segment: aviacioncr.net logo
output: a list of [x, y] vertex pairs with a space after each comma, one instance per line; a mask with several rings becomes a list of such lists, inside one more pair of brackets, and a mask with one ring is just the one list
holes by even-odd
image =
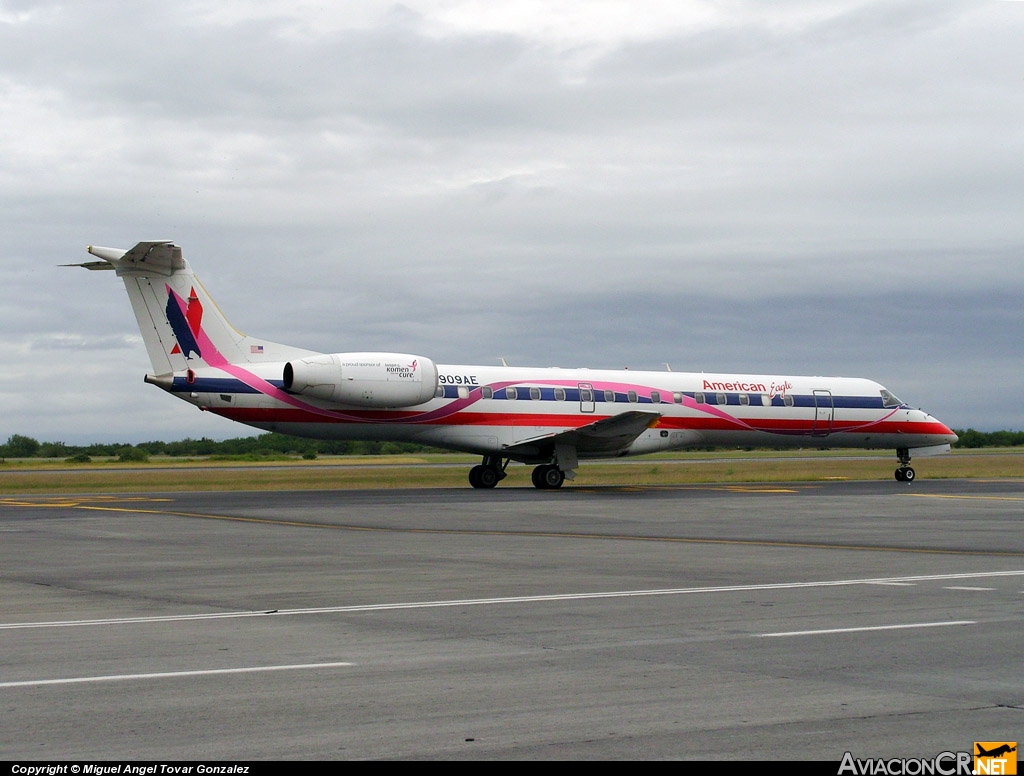
[[850, 752], [844, 753], [838, 772], [838, 776], [973, 776], [972, 766], [973, 756], [971, 752], [957, 752], [945, 751], [932, 758], [872, 758], [862, 759], [854, 758]]

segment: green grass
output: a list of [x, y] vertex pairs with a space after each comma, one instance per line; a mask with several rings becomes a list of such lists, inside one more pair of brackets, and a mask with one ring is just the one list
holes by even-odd
[[[110, 493], [184, 491], [392, 488], [407, 487], [468, 487], [468, 468], [478, 462], [477, 457], [446, 454], [325, 457], [307, 461], [297, 457], [268, 461], [188, 459], [152, 457], [147, 463], [119, 463], [114, 459], [80, 463], [35, 459], [0, 463], [0, 496], [59, 493]], [[582, 463], [575, 481], [565, 487], [610, 485], [635, 486], [716, 483], [852, 480], [892, 480], [896, 456], [877, 451], [784, 451], [757, 450], [677, 452], [609, 462]], [[1024, 478], [1024, 449], [1008, 448], [955, 451], [949, 455], [913, 460], [919, 479], [970, 478]], [[499, 487], [530, 487], [531, 467], [510, 464], [507, 479]]]

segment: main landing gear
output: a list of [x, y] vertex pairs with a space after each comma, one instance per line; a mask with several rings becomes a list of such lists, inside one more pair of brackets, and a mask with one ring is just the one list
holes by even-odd
[[565, 474], [559, 468], [557, 464], [546, 464], [535, 467], [532, 473], [532, 482], [535, 487], [539, 489], [555, 489], [559, 488], [563, 485], [565, 478]]
[[895, 471], [895, 479], [900, 482], [913, 482], [916, 476], [914, 469], [909, 466], [911, 458], [908, 449], [904, 448], [897, 449], [897, 455], [900, 466]]
[[[509, 463], [509, 459], [503, 460], [496, 456], [484, 456], [482, 463], [473, 467], [469, 473], [469, 482], [474, 488], [485, 489], [492, 489], [503, 479], [507, 476], [505, 469]], [[557, 464], [544, 464], [534, 468], [532, 475], [532, 484], [539, 489], [557, 489], [563, 486], [566, 476]]]
[[469, 473], [469, 482], [474, 488], [489, 489], [493, 488], [503, 479], [507, 476], [505, 470], [509, 462], [509, 458], [502, 462], [501, 458], [496, 456], [484, 456], [482, 464], [473, 467]]

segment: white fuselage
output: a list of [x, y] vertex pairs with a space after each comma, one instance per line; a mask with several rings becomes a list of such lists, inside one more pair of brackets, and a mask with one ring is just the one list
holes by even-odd
[[[944, 444], [956, 439], [952, 431], [930, 415], [902, 404], [876, 382], [859, 378], [813, 377], [451, 365], [437, 365], [438, 383], [434, 398], [418, 406], [391, 409], [347, 406], [289, 394], [280, 386], [280, 364], [258, 364], [249, 369], [258, 383], [210, 368], [198, 372], [192, 384], [177, 378], [172, 392], [204, 409], [262, 429], [315, 438], [414, 441], [473, 453], [502, 455], [508, 449], [627, 412], [650, 413], [652, 425], [620, 449], [593, 453], [580, 449], [579, 458], [633, 455], [697, 446], [723, 446], [915, 448]], [[509, 457], [526, 461], [541, 460], [546, 455], [524, 451]]]

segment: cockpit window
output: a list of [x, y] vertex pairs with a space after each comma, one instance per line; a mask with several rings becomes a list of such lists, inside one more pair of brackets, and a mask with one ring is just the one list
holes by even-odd
[[903, 405], [903, 402], [896, 396], [886, 389], [881, 389], [880, 393], [883, 401], [883, 407], [888, 408], [897, 408]]

